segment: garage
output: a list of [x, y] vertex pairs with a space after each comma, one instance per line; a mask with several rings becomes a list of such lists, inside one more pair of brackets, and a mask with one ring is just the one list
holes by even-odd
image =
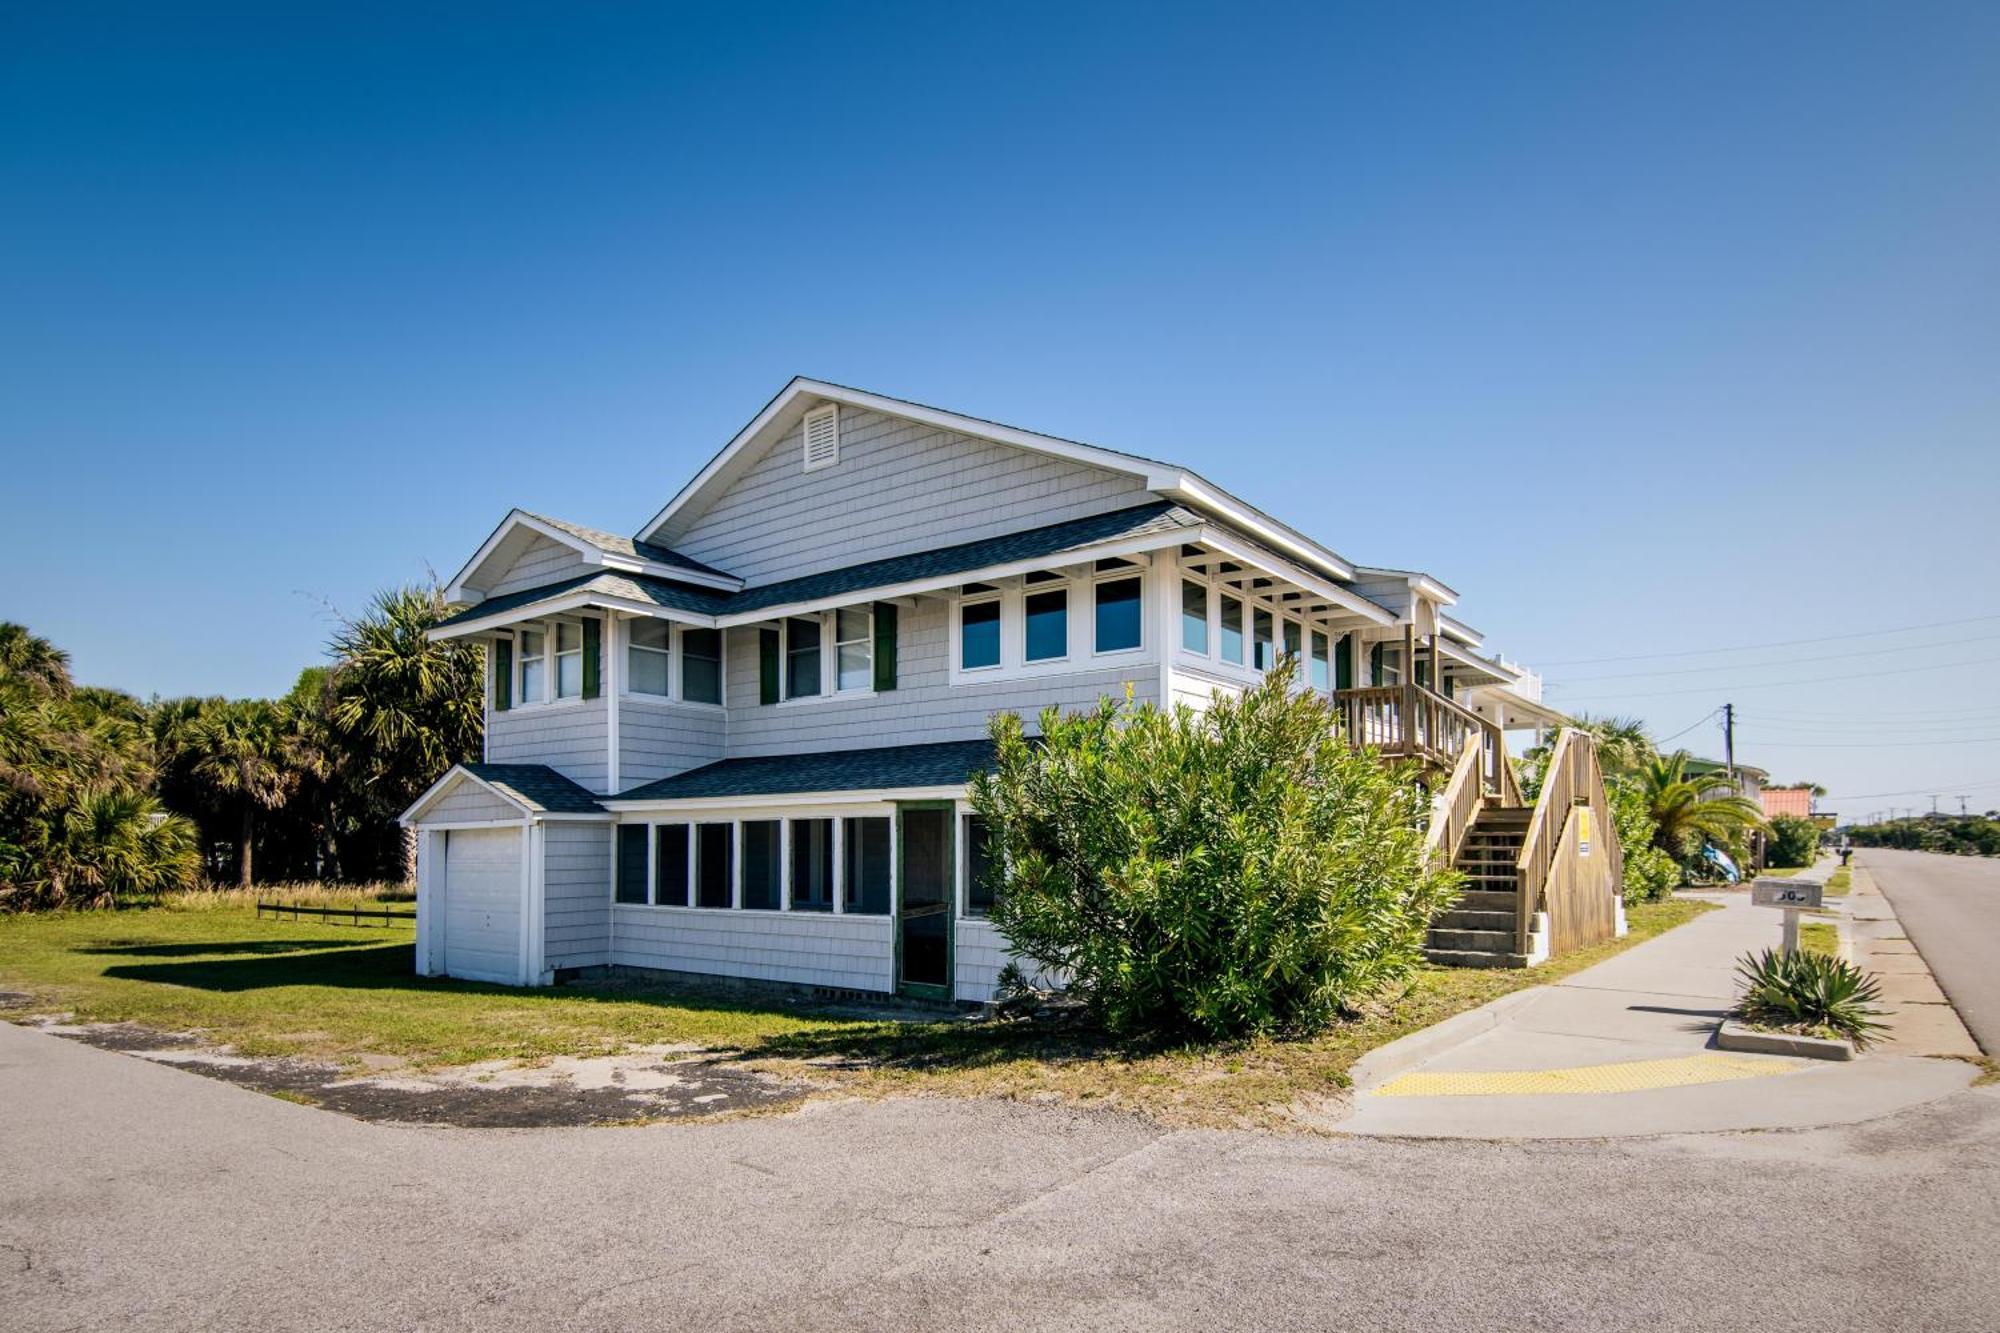
[[443, 832], [443, 972], [454, 977], [515, 985], [522, 981], [522, 830], [515, 828], [458, 828]]

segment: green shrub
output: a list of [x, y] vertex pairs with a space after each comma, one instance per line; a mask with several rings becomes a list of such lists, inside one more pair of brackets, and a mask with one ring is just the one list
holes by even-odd
[[1789, 954], [1767, 949], [1762, 955], [1746, 955], [1739, 963], [1738, 974], [1746, 989], [1736, 1012], [1743, 1021], [1759, 1026], [1786, 1029], [1818, 1036], [1838, 1035], [1863, 1048], [1884, 1026], [1879, 982], [1851, 963], [1827, 954], [1802, 949]]
[[1349, 748], [1323, 698], [1292, 692], [1289, 667], [1238, 698], [1218, 697], [1204, 713], [1107, 700], [1094, 711], [1065, 716], [1043, 711], [1040, 743], [1027, 740], [1018, 716], [995, 716], [996, 768], [974, 780], [972, 798], [1008, 871], [993, 918], [1021, 959], [1056, 977], [1113, 1033], [1211, 1037], [1315, 1029], [1416, 968], [1429, 919], [1456, 897], [1461, 877], [1423, 856], [1429, 800], [1411, 775]]
[[1610, 776], [1606, 780], [1606, 789], [1623, 856], [1622, 894], [1628, 906], [1642, 902], [1665, 900], [1683, 879], [1678, 862], [1655, 846], [1656, 825], [1652, 817], [1644, 794], [1631, 778]]
[[1820, 837], [1820, 828], [1809, 819], [1790, 815], [1778, 815], [1771, 820], [1771, 833], [1767, 844], [1766, 864], [1774, 868], [1787, 868], [1809, 866], [1816, 856]]

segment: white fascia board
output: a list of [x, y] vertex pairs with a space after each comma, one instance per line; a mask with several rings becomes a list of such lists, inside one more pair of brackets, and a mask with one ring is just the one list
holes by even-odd
[[1472, 648], [1477, 648], [1483, 645], [1484, 637], [1481, 632], [1452, 617], [1439, 615], [1439, 623], [1445, 633]]
[[[1340, 587], [1329, 580], [1302, 567], [1270, 570], [1270, 572], [1374, 624], [1385, 625], [1396, 623], [1396, 617], [1370, 600]], [[1242, 545], [1231, 533], [1205, 526], [1197, 536], [1190, 539], [1212, 548], [1241, 564], [1257, 568], [1269, 568], [1269, 559]]]
[[648, 541], [727, 469], [733, 460], [805, 396], [901, 418], [1141, 478], [1148, 489], [1163, 491], [1177, 484], [1184, 474], [1128, 455], [893, 398], [796, 376], [641, 530], [639, 540]]
[[1199, 477], [1180, 470], [1161, 485], [1148, 480], [1149, 488], [1202, 507], [1281, 551], [1331, 571], [1336, 578], [1350, 579], [1356, 576], [1356, 568], [1337, 554], [1258, 512]]
[[468, 637], [524, 621], [584, 608], [610, 609], [707, 628], [716, 628], [718, 617], [666, 608], [593, 592], [583, 592], [560, 597], [546, 602], [525, 604], [512, 609], [445, 627], [435, 627], [426, 631], [426, 637], [434, 641]]
[[1129, 557], [1169, 548], [1200, 539], [1201, 530], [1192, 528], [1110, 541], [1064, 551], [1058, 555], [1025, 559], [880, 587], [859, 588], [843, 593], [715, 617], [716, 627], [723, 628], [764, 623], [789, 616], [853, 605], [859, 600], [886, 601], [943, 591], [970, 582], [986, 582], [1050, 568], [1052, 559], [1064, 565], [1087, 564], [1099, 559]]
[[1498, 682], [1505, 683], [1520, 680], [1520, 672], [1499, 662], [1483, 658], [1447, 638], [1441, 641], [1444, 656], [1453, 662], [1490, 675]]
[[542, 823], [553, 822], [609, 822], [614, 818], [609, 811], [586, 812], [535, 811], [531, 817], [534, 822]]
[[966, 785], [953, 785], [901, 788], [882, 788], [814, 793], [787, 793], [689, 798], [637, 799], [609, 797], [600, 798], [607, 807], [621, 814], [691, 812], [701, 812], [726, 809], [754, 809], [780, 807], [808, 807], [867, 805], [898, 801], [962, 799], [966, 793]]
[[491, 795], [522, 811], [523, 821], [536, 813], [523, 802], [459, 765], [454, 765], [422, 794], [397, 818], [400, 825], [409, 826], [418, 823], [424, 810], [459, 780], [469, 781], [477, 785]]
[[1421, 593], [1441, 605], [1456, 605], [1458, 592], [1424, 572], [1361, 566], [1357, 571], [1359, 577], [1403, 582], [1415, 591]]

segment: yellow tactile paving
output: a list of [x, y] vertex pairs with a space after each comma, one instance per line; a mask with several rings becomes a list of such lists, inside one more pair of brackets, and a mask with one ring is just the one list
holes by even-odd
[[1393, 1078], [1371, 1091], [1373, 1096], [1532, 1096], [1623, 1093], [1743, 1079], [1789, 1072], [1803, 1062], [1776, 1057], [1755, 1058], [1718, 1053], [1703, 1053], [1680, 1057], [1558, 1069], [1519, 1071], [1416, 1071]]

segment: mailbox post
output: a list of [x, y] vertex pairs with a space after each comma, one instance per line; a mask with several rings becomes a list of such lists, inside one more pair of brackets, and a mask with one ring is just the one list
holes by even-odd
[[1787, 879], [1758, 879], [1752, 885], [1753, 905], [1783, 908], [1782, 952], [1789, 955], [1799, 948], [1800, 912], [1808, 909], [1819, 910], [1823, 903], [1823, 884], [1816, 882], [1797, 882]]

